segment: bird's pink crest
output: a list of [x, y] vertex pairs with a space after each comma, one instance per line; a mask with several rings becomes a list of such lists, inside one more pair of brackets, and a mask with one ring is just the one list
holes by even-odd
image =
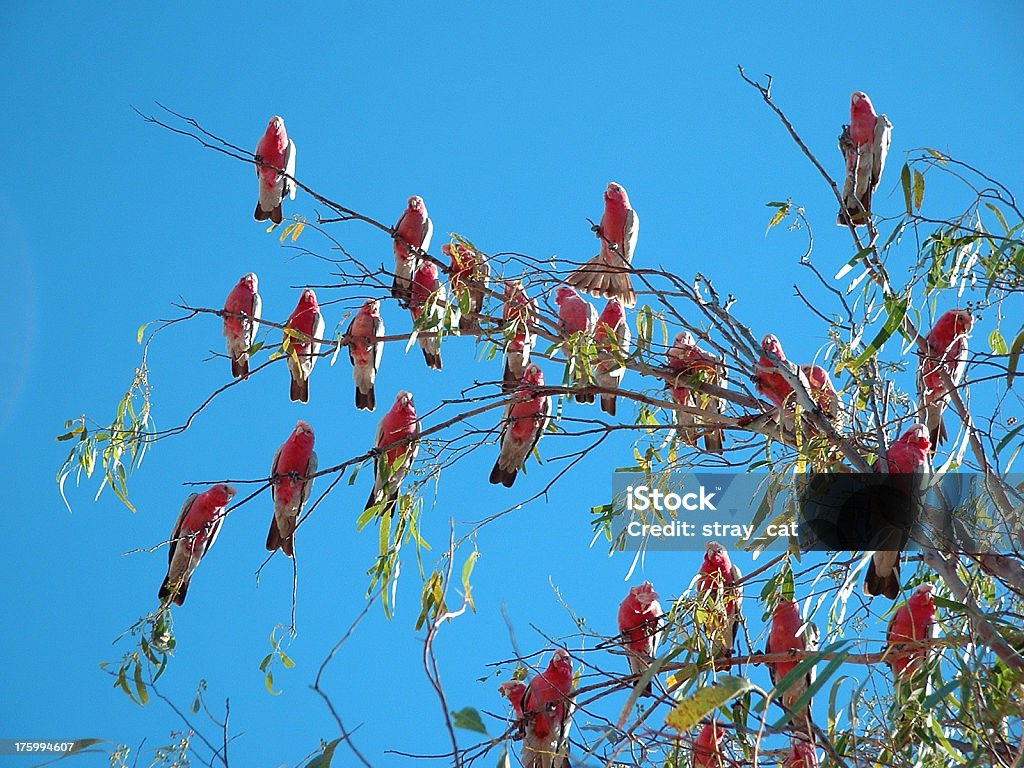
[[318, 307], [316, 296], [314, 290], [307, 288], [302, 291], [299, 303], [305, 307], [314, 308]]
[[423, 199], [419, 196], [414, 195], [409, 198], [407, 203], [409, 209], [414, 211], [421, 210], [424, 212], [426, 211]]
[[658, 600], [658, 595], [654, 590], [651, 582], [647, 581], [630, 589], [630, 594], [634, 596], [641, 606], [646, 607]]
[[528, 385], [539, 386], [544, 384], [544, 379], [542, 370], [535, 364], [530, 363], [523, 375], [522, 380], [523, 383]]
[[226, 506], [229, 501], [236, 495], [236, 489], [228, 484], [218, 484], [211, 487], [209, 491], [212, 499], [219, 506]]
[[248, 289], [254, 293], [258, 292], [258, 279], [255, 273], [250, 272], [243, 276], [240, 280]]
[[761, 343], [762, 349], [773, 354], [781, 360], [786, 360], [780, 343], [777, 337], [773, 334], [768, 333], [764, 336]]
[[555, 294], [555, 304], [560, 306], [564, 302], [572, 297], [578, 297], [577, 293], [572, 287], [562, 286], [557, 288]]
[[607, 202], [622, 206], [629, 209], [629, 198], [624, 188], [619, 184], [615, 182], [610, 182], [607, 187], [604, 195]]

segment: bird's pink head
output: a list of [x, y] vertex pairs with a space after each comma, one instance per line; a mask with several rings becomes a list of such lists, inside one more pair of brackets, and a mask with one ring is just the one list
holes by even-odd
[[658, 595], [654, 590], [652, 585], [648, 580], [641, 584], [631, 588], [630, 593], [644, 609], [658, 600]]
[[769, 333], [764, 336], [761, 343], [762, 349], [773, 354], [782, 361], [787, 360], [778, 339], [775, 335]]
[[947, 311], [938, 321], [937, 325], [948, 325], [951, 329], [950, 335], [965, 335], [969, 333], [973, 327], [974, 319], [972, 315], [968, 310], [957, 309]]
[[788, 600], [784, 599], [779, 601], [773, 612], [773, 619], [794, 618], [799, 621], [799, 611], [798, 604], [793, 600]]
[[851, 94], [851, 117], [855, 114], [875, 115], [875, 111], [871, 101], [866, 93], [860, 91], [856, 91]]
[[393, 413], [400, 414], [411, 420], [415, 420], [416, 413], [413, 401], [413, 397], [411, 393], [403, 390], [398, 393], [394, 404], [391, 410]]
[[572, 677], [572, 661], [568, 652], [564, 649], [559, 648], [553, 654], [549, 664], [548, 670], [556, 673], [564, 679], [571, 681]]
[[361, 312], [372, 317], [376, 318], [380, 316], [380, 305], [378, 300], [374, 299], [367, 299], [364, 303], [361, 309]]
[[316, 296], [314, 291], [309, 288], [305, 288], [300, 296], [299, 305], [305, 308], [317, 309], [318, 307]]
[[604, 196], [607, 203], [629, 208], [629, 198], [624, 188], [619, 184], [615, 182], [610, 182], [607, 186]]
[[899, 439], [899, 441], [908, 445], [919, 449], [926, 452], [931, 446], [928, 429], [924, 424], [918, 423], [914, 423]]
[[425, 284], [435, 282], [438, 276], [438, 270], [437, 265], [433, 262], [425, 259], [418, 267], [416, 275], [416, 280]]
[[298, 435], [306, 435], [313, 436], [313, 428], [306, 422], [298, 419], [293, 434]]
[[269, 119], [266, 133], [269, 135], [273, 135], [286, 136], [286, 131], [283, 118], [277, 115], [274, 115]]
[[685, 349], [693, 347], [695, 344], [695, 340], [692, 334], [688, 331], [682, 331], [676, 335], [673, 344], [674, 347], [680, 349]]
[[731, 565], [727, 551], [723, 545], [716, 541], [711, 541], [706, 544], [705, 561], [720, 568], [729, 568]]
[[250, 291], [255, 294], [258, 290], [258, 279], [255, 273], [250, 272], [242, 277], [239, 282], [245, 286]]
[[578, 294], [573, 288], [566, 286], [561, 286], [556, 289], [554, 301], [556, 305], [561, 306], [563, 302], [572, 298], [578, 298]]
[[227, 505], [236, 494], [236, 488], [224, 483], [212, 486], [208, 492], [211, 498], [217, 505], [222, 507]]
[[617, 328], [620, 323], [625, 319], [625, 311], [623, 305], [616, 299], [612, 299], [607, 302], [600, 316], [598, 322], [599, 325], [607, 325], [613, 329]]
[[933, 584], [929, 583], [924, 583], [917, 587], [909, 600], [930, 604], [933, 602], [935, 588]]
[[531, 363], [524, 372], [522, 379], [523, 384], [534, 386], [542, 386], [544, 382], [543, 372], [538, 365]]
[[422, 210], [425, 214], [426, 210], [423, 199], [419, 196], [414, 195], [409, 198], [407, 203], [410, 210], [414, 211], [418, 211]]
[[517, 705], [521, 703], [522, 697], [526, 690], [526, 686], [522, 681], [516, 680], [502, 682], [499, 686], [498, 691], [500, 695], [506, 698], [514, 704], [512, 705]]

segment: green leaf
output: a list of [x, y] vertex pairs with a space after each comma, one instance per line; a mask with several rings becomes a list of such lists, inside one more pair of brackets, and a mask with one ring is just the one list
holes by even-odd
[[280, 652], [281, 661], [284, 668], [286, 669], [290, 669], [295, 667], [295, 663], [293, 659], [283, 652]]
[[1013, 380], [1016, 374], [1022, 349], [1024, 349], [1024, 330], [1022, 330], [1015, 338], [1010, 347], [1008, 364], [1007, 365], [1007, 387], [1012, 386]]
[[998, 329], [994, 329], [989, 335], [988, 341], [993, 354], [1000, 355], [1007, 355], [1009, 351], [1005, 340]]
[[680, 732], [688, 731], [715, 709], [724, 705], [738, 696], [753, 688], [752, 684], [744, 678], [733, 676], [722, 676], [715, 685], [700, 689], [678, 703], [666, 717], [666, 723]]
[[337, 738], [329, 742], [321, 744], [322, 753], [314, 758], [303, 768], [330, 768], [334, 753], [336, 748], [340, 742], [342, 738]]
[[910, 216], [913, 210], [912, 205], [911, 176], [909, 165], [904, 163], [901, 170], [900, 180], [904, 195], [906, 212]]
[[874, 338], [855, 360], [844, 363], [843, 367], [856, 371], [869, 359], [875, 354], [884, 343], [889, 338], [900, 328], [909, 308], [909, 301], [905, 298], [888, 298], [885, 302], [886, 309], [888, 316], [886, 321]]
[[134, 674], [134, 682], [140, 705], [145, 705], [148, 701], [148, 693], [142, 677], [142, 670], [140, 662], [136, 662]]
[[294, 229], [291, 236], [291, 241], [294, 243], [298, 238], [304, 229], [305, 225], [305, 222], [299, 222], [294, 225]]
[[452, 712], [452, 723], [455, 727], [487, 735], [486, 728], [477, 710], [471, 707], [466, 707], [460, 710]]
[[924, 189], [924, 178], [922, 174], [915, 169], [913, 172], [913, 197], [914, 207], [918, 210], [920, 210], [923, 201]]
[[145, 331], [148, 326], [152, 322], [146, 322], [139, 327], [137, 331], [137, 343], [140, 344], [142, 343]]
[[991, 210], [1006, 232], [1009, 233], [1010, 229], [1000, 209], [994, 205], [986, 201], [984, 204]]
[[789, 214], [791, 207], [791, 199], [784, 202], [770, 202], [765, 205], [768, 207], [773, 207], [777, 209], [768, 224], [765, 233], [767, 236], [768, 231], [778, 224]]
[[265, 676], [265, 687], [269, 694], [273, 696], [280, 695], [281, 691], [275, 691], [273, 685], [273, 676], [272, 671], [268, 671]]

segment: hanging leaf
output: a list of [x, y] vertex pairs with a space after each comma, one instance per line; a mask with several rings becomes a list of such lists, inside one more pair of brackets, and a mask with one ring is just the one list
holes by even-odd
[[918, 210], [920, 210], [922, 205], [924, 192], [924, 175], [915, 169], [913, 172], [913, 195], [914, 207]]
[[698, 690], [678, 703], [666, 717], [666, 723], [680, 732], [687, 732], [710, 713], [740, 695], [753, 688], [752, 684], [744, 678], [733, 676], [722, 676], [715, 685]]
[[470, 707], [466, 707], [460, 710], [452, 712], [452, 723], [455, 727], [487, 735], [486, 728], [477, 710]]
[[341, 740], [340, 737], [326, 743], [322, 743], [321, 748], [322, 752], [311, 760], [304, 768], [330, 768], [334, 753]]
[[1005, 340], [998, 329], [994, 329], [989, 335], [988, 339], [991, 350], [996, 355], [1007, 355], [1009, 351]]
[[904, 163], [902, 167], [900, 179], [902, 188], [904, 193], [906, 213], [911, 216], [913, 210], [912, 205], [911, 174], [910, 169], [908, 164]]

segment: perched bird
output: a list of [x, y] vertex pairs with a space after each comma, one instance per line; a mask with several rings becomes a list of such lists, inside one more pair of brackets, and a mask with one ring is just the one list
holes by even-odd
[[937, 635], [936, 613], [933, 585], [927, 583], [919, 586], [904, 604], [897, 609], [889, 623], [887, 631], [886, 660], [892, 670], [895, 679], [904, 679], [914, 675], [928, 655], [928, 648], [921, 647], [903, 650], [903, 643], [933, 639]]
[[461, 310], [459, 327], [462, 332], [473, 332], [479, 329], [479, 314], [483, 308], [484, 294], [489, 282], [490, 269], [486, 256], [464, 242], [454, 242], [442, 245], [442, 252], [450, 258], [450, 266], [449, 277], [452, 300], [458, 304]]
[[696, 615], [697, 623], [703, 626], [712, 641], [711, 646], [712, 654], [715, 658], [732, 655], [739, 626], [742, 620], [742, 591], [739, 582], [742, 577], [740, 569], [733, 564], [725, 547], [715, 541], [707, 542], [704, 559], [699, 570], [696, 588], [699, 604]]
[[498, 688], [499, 694], [506, 698], [512, 707], [514, 719], [517, 727], [512, 737], [517, 740], [521, 740], [525, 733], [525, 724], [523, 720], [523, 698], [526, 692], [527, 687], [525, 683], [520, 680], [505, 681], [501, 683]]
[[[400, 486], [412, 466], [418, 451], [418, 438], [420, 426], [414, 406], [412, 393], [400, 390], [392, 407], [382, 418], [377, 429], [374, 445], [377, 454], [374, 464], [374, 486], [364, 508], [369, 509], [377, 505], [384, 505], [380, 514], [384, 515], [392, 511], [399, 497]], [[400, 445], [391, 445], [404, 440]]]
[[270, 118], [266, 131], [257, 144], [254, 155], [256, 174], [258, 178], [258, 200], [254, 214], [255, 221], [263, 221], [269, 218], [274, 224], [282, 223], [282, 202], [285, 197], [295, 198], [295, 143], [288, 137], [283, 118], [276, 115]]
[[718, 727], [716, 721], [713, 719], [704, 725], [693, 744], [693, 768], [722, 768], [728, 764], [721, 752], [721, 743], [724, 737], [724, 730]]
[[885, 115], [877, 115], [869, 98], [865, 93], [858, 91], [851, 94], [850, 125], [844, 125], [839, 140], [839, 148], [845, 159], [845, 179], [843, 187], [842, 204], [837, 217], [837, 225], [848, 226], [851, 222], [856, 226], [865, 226], [871, 213], [871, 198], [880, 181], [891, 140], [892, 125]]
[[568, 277], [567, 281], [570, 285], [594, 296], [619, 299], [627, 308], [635, 305], [636, 296], [631, 284], [629, 273], [639, 231], [639, 218], [631, 206], [625, 189], [617, 183], [610, 182], [604, 194], [604, 212], [595, 232], [601, 243], [599, 254], [581, 266]]
[[818, 763], [817, 756], [813, 743], [801, 733], [798, 732], [791, 737], [791, 742], [790, 751], [783, 768], [818, 768]]
[[920, 354], [917, 381], [922, 420], [927, 428], [933, 452], [947, 438], [943, 420], [943, 411], [950, 402], [951, 394], [944, 383], [940, 371], [945, 371], [955, 388], [962, 383], [967, 365], [968, 347], [967, 341], [975, 319], [968, 310], [949, 310], [942, 315], [926, 336], [927, 353]]
[[[876, 472], [885, 471], [890, 475], [905, 476], [908, 481], [902, 489], [908, 498], [913, 499], [916, 491], [920, 489], [924, 478], [932, 472], [929, 459], [931, 445], [925, 424], [914, 424], [900, 437], [889, 446], [885, 456], [875, 467]], [[900, 588], [900, 568], [901, 549], [875, 551], [868, 566], [864, 587], [865, 594], [875, 596], [881, 594], [891, 599], [896, 599]], [[900, 544], [905, 545], [909, 530], [899, 530], [894, 533], [901, 539]]]
[[[597, 354], [597, 363], [594, 370], [594, 377], [596, 385], [608, 389], [618, 389], [627, 369], [621, 362], [629, 355], [631, 335], [623, 306], [617, 299], [610, 299], [598, 319], [594, 337]], [[602, 393], [600, 397], [602, 411], [613, 417], [616, 413], [616, 395]]]
[[562, 648], [554, 652], [546, 670], [531, 680], [522, 699], [522, 708], [527, 724], [522, 747], [522, 768], [569, 768], [569, 735], [574, 704], [572, 663], [569, 654]]
[[788, 361], [778, 339], [772, 334], [766, 334], [761, 341], [762, 353], [756, 368], [754, 380], [757, 391], [778, 407], [785, 406], [794, 389], [779, 371], [778, 367], [765, 353], [773, 354], [794, 373], [800, 377], [812, 399], [825, 414], [833, 418], [839, 415], [840, 409], [839, 397], [826, 370], [816, 365], [806, 365], [797, 367]]
[[547, 427], [552, 406], [548, 396], [535, 393], [533, 389], [544, 386], [543, 372], [536, 364], [529, 364], [519, 386], [506, 407], [500, 439], [500, 452], [489, 478], [490, 483], [512, 487], [518, 471], [523, 468], [527, 459]]
[[[224, 307], [223, 334], [226, 340], [227, 352], [231, 360], [232, 375], [237, 378], [247, 378], [249, 371], [249, 351], [253, 345], [258, 331], [261, 314], [261, 298], [258, 292], [258, 280], [256, 275], [250, 272], [243, 276], [227, 296]], [[239, 316], [230, 316], [226, 313], [232, 313]]]
[[[818, 647], [819, 633], [814, 623], [802, 621], [796, 601], [783, 599], [779, 602], [773, 612], [767, 644], [766, 653], [770, 655], [799, 652], [816, 651]], [[793, 711], [794, 706], [813, 683], [815, 678], [815, 668], [811, 667], [807, 674], [801, 679], [792, 682], [781, 695], [782, 704], [793, 713], [794, 721], [803, 721], [809, 731], [811, 700], [807, 701], [801, 711]], [[794, 657], [791, 661], [768, 662], [772, 683], [777, 686], [803, 659]]]
[[[667, 355], [669, 368], [673, 375], [672, 381], [668, 383], [673, 399], [679, 406], [709, 410], [724, 414], [726, 401], [722, 398], [702, 394], [693, 388], [693, 384], [709, 384], [724, 389], [728, 386], [727, 371], [724, 362], [717, 356], [698, 347], [693, 336], [687, 331], [678, 333]], [[678, 407], [676, 411], [677, 422], [683, 441], [696, 447], [700, 426], [699, 417]], [[704, 443], [706, 452], [721, 454], [723, 450], [723, 436], [721, 428], [705, 427], [703, 431]]]
[[[663, 612], [652, 584], [646, 581], [641, 584], [630, 588], [629, 592], [618, 608], [617, 622], [621, 640], [625, 647], [631, 674], [640, 675], [647, 670], [656, 655], [661, 635], [661, 623]], [[650, 694], [652, 690], [652, 681], [648, 681], [643, 693]]]
[[385, 335], [385, 329], [380, 313], [379, 301], [372, 299], [368, 299], [353, 318], [346, 332], [346, 337], [350, 360], [353, 366], [353, 376], [355, 384], [355, 404], [357, 409], [373, 411], [375, 407], [375, 396], [374, 385], [384, 348], [384, 342], [379, 339]]
[[437, 266], [433, 262], [424, 260], [417, 268], [412, 284], [409, 306], [415, 329], [419, 332], [417, 338], [428, 368], [442, 370], [442, 360], [440, 350], [440, 338], [438, 334], [442, 329], [446, 305], [446, 291], [439, 278]]
[[[592, 337], [597, 323], [598, 315], [592, 304], [581, 298], [574, 289], [563, 286], [556, 289], [554, 301], [558, 309], [558, 325], [559, 335], [563, 338], [562, 349], [570, 368], [574, 387], [589, 387], [589, 376], [574, 350], [585, 340]], [[594, 393], [576, 393], [575, 400], [581, 403], [591, 403], [595, 401]]]
[[290, 397], [291, 401], [308, 402], [309, 390], [309, 377], [318, 357], [324, 330], [324, 321], [313, 289], [305, 288], [302, 293], [295, 308], [286, 322], [283, 337], [283, 349], [291, 378]]
[[422, 197], [413, 196], [408, 199], [407, 206], [394, 227], [394, 240], [395, 272], [391, 295], [402, 302], [406, 302], [410, 299], [411, 283], [419, 263], [418, 250], [425, 252], [429, 250], [433, 227]]
[[311, 492], [317, 467], [317, 458], [314, 448], [314, 433], [309, 423], [299, 420], [291, 434], [275, 453], [271, 469], [271, 490], [274, 507], [274, 517], [271, 522], [266, 544], [267, 550], [273, 552], [279, 548], [289, 557], [294, 557], [294, 534], [301, 511]]
[[514, 391], [521, 381], [529, 364], [535, 337], [530, 325], [537, 311], [536, 302], [528, 297], [520, 281], [504, 281], [503, 330], [505, 341], [505, 361], [502, 384], [502, 390], [506, 393]]
[[172, 602], [180, 606], [184, 603], [192, 575], [201, 560], [213, 545], [220, 531], [224, 519], [225, 509], [237, 492], [231, 485], [217, 484], [201, 493], [190, 494], [180, 510], [170, 537], [167, 574], [159, 590], [159, 599], [164, 603]]

